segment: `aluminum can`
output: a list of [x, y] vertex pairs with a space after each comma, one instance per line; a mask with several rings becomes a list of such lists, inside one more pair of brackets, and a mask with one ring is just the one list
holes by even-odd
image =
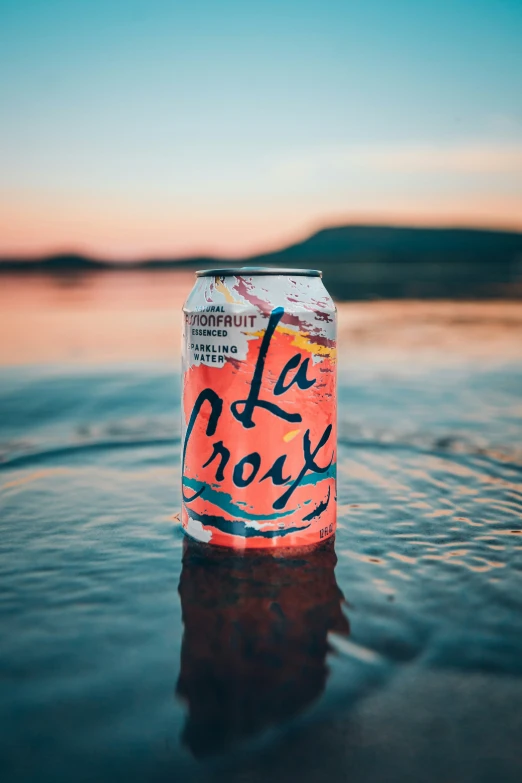
[[297, 547], [319, 544], [335, 533], [336, 519], [336, 310], [317, 270], [244, 267], [200, 271], [184, 307], [182, 437], [182, 526], [189, 536], [209, 544], [243, 549]]

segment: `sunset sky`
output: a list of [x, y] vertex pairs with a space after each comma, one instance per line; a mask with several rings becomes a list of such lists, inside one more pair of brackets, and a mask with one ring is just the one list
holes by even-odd
[[0, 58], [3, 78], [0, 83], [0, 255], [31, 255], [71, 249], [118, 259], [208, 253], [241, 255], [291, 242], [326, 224], [349, 222], [482, 225], [522, 228], [522, 0], [264, 0], [260, 2], [145, 0], [0, 0]]

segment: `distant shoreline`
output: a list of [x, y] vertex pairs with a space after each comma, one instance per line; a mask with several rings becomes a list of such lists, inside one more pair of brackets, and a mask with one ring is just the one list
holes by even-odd
[[522, 298], [522, 232], [467, 228], [419, 228], [347, 225], [322, 229], [300, 242], [266, 254], [236, 259], [201, 256], [117, 262], [73, 253], [67, 253], [32, 259], [10, 258], [0, 259], [0, 274], [34, 274], [67, 275], [94, 272], [193, 270], [200, 268], [240, 267], [245, 265], [322, 269], [327, 287], [337, 299], [402, 298]]
[[270, 252], [232, 259], [218, 256], [203, 256], [199, 255], [180, 257], [149, 258], [133, 260], [115, 260], [91, 256], [71, 251], [51, 254], [43, 256], [0, 257], [0, 272], [9, 271], [29, 272], [34, 270], [45, 271], [85, 270], [89, 269], [114, 271], [144, 269], [173, 269], [206, 267], [210, 265], [235, 267], [260, 262], [269, 264], [286, 255], [290, 262], [296, 254], [309, 256], [311, 251], [324, 251], [327, 244], [336, 243], [335, 253], [338, 261], [343, 261], [343, 251], [352, 250], [349, 246], [355, 242], [360, 246], [359, 250], [367, 250], [372, 245], [378, 244], [381, 256], [390, 256], [390, 262], [397, 251], [397, 240], [423, 246], [425, 250], [433, 254], [433, 242], [440, 244], [441, 237], [449, 250], [451, 245], [461, 245], [461, 249], [469, 250], [470, 246], [484, 239], [490, 246], [492, 240], [500, 245], [513, 244], [522, 253], [522, 231], [510, 231], [486, 228], [446, 227], [415, 227], [368, 225], [347, 225], [322, 229], [314, 233], [302, 241]]

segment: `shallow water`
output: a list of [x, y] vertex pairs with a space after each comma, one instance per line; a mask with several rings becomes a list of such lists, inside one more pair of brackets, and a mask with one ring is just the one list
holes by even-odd
[[[492, 320], [489, 351], [476, 339], [491, 315], [491, 307], [456, 326], [454, 306], [411, 304], [403, 309], [384, 303], [341, 307], [343, 343], [340, 384], [339, 513], [335, 546], [286, 559], [255, 556], [246, 560], [185, 543], [179, 526], [179, 378], [176, 361], [167, 366], [152, 334], [157, 362], [126, 364], [132, 354], [127, 342], [110, 364], [103, 350], [84, 353], [89, 362], [66, 363], [58, 345], [40, 362], [2, 368], [0, 390], [0, 618], [2, 781], [210, 780], [505, 781], [521, 780], [522, 676], [522, 368], [517, 355], [520, 312]], [[58, 333], [71, 314], [53, 300], [53, 328]], [[427, 347], [421, 358], [416, 351], [419, 340]], [[147, 340], [135, 352], [141, 362]], [[158, 321], [156, 335], [171, 323]], [[82, 316], [93, 322], [92, 308]]]

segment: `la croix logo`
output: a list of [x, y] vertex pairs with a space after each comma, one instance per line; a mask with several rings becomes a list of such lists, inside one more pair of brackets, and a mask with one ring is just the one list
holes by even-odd
[[[277, 417], [292, 423], [302, 422], [301, 414], [288, 412], [274, 401], [260, 398], [265, 362], [274, 332], [284, 313], [284, 308], [278, 306], [271, 313], [261, 345], [251, 382], [249, 394], [246, 399], [234, 401], [230, 405], [231, 413], [244, 429], [255, 428], [254, 413], [258, 407]], [[303, 453], [303, 466], [290, 485], [271, 505], [276, 510], [283, 510], [308, 471], [323, 475], [333, 462], [333, 453], [328, 463], [322, 467], [315, 462], [316, 455], [329, 439], [332, 431], [332, 424], [328, 424], [316, 446], [312, 447], [309, 428], [304, 434], [302, 443]], [[195, 423], [204, 404], [208, 402], [211, 410], [205, 433], [208, 438], [214, 436], [223, 408], [223, 400], [212, 388], [205, 388], [197, 397], [188, 422], [183, 450], [183, 466], [185, 466], [186, 452]], [[303, 390], [310, 388], [317, 380], [306, 377], [310, 359], [301, 360], [301, 354], [297, 353], [289, 359], [282, 369], [273, 390], [273, 397], [282, 397], [294, 385]], [[233, 468], [232, 479], [235, 486], [242, 488], [251, 484], [257, 477], [261, 468], [261, 455], [254, 450], [238, 461]], [[222, 440], [212, 442], [212, 453], [202, 466], [206, 467], [217, 460], [215, 478], [217, 482], [223, 481], [231, 453]], [[286, 455], [281, 454], [258, 481], [270, 479], [274, 485], [287, 484], [293, 477], [283, 475]], [[205, 493], [206, 483], [189, 496], [182, 487], [183, 501], [188, 504]], [[289, 380], [288, 375], [295, 370], [293, 377]]]

